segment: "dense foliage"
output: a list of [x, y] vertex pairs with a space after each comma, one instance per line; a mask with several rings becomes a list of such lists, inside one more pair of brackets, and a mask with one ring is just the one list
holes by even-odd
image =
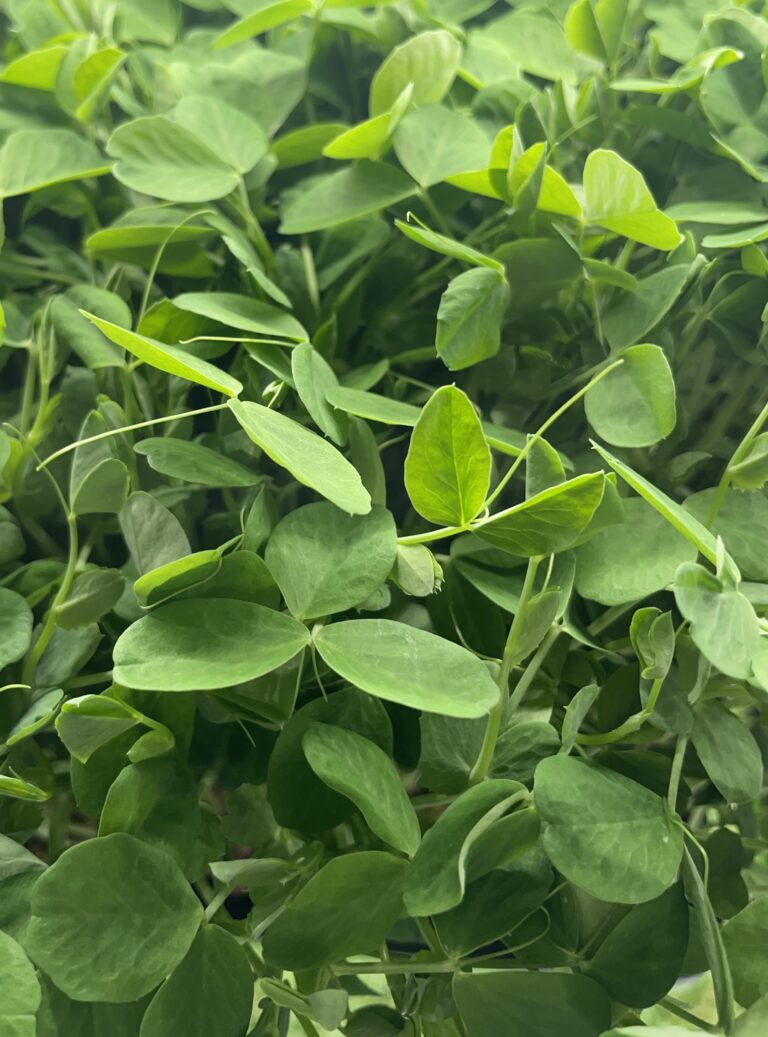
[[[338, 1031], [351, 1037], [666, 1037], [691, 1030], [757, 1037], [768, 1032], [768, 836], [763, 778], [768, 698], [768, 444], [766, 395], [768, 275], [768, 21], [758, 4], [706, 0], [416, 0], [368, 4], [347, 0], [0, 0], [0, 183], [5, 229], [0, 265], [4, 327], [0, 368], [0, 1033], [14, 1037], [265, 1037]], [[713, 1004], [686, 1007], [680, 977], [709, 974]]]

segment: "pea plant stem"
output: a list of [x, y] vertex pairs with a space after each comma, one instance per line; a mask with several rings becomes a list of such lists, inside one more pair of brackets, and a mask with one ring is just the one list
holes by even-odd
[[688, 737], [685, 735], [680, 735], [677, 739], [672, 765], [669, 782], [667, 799], [670, 809], [675, 812], [681, 778], [684, 759], [688, 743]]
[[57, 607], [65, 602], [71, 589], [75, 577], [78, 555], [78, 538], [76, 518], [73, 513], [68, 513], [67, 520], [69, 536], [69, 546], [68, 557], [64, 574], [58, 591], [45, 618], [41, 631], [35, 643], [32, 647], [26, 659], [22, 674], [22, 681], [26, 684], [33, 685], [35, 673], [39, 662], [52, 637], [57, 625], [56, 612]]
[[547, 419], [543, 423], [533, 435], [528, 438], [520, 453], [515, 459], [506, 473], [485, 501], [486, 509], [496, 500], [527, 456], [534, 443], [543, 437], [544, 433], [565, 413], [595, 385], [610, 373], [624, 363], [623, 359], [618, 359], [604, 368], [596, 374], [580, 389], [570, 397]]
[[53, 453], [38, 464], [37, 471], [42, 470], [55, 460], [80, 446], [92, 443], [112, 436], [129, 432], [163, 423], [176, 421], [202, 414], [219, 411], [226, 408], [226, 404], [218, 404], [212, 406], [160, 417], [110, 430], [79, 440], [64, 447]]
[[507, 700], [509, 680], [524, 623], [527, 610], [534, 589], [536, 574], [541, 558], [535, 555], [529, 559], [523, 586], [517, 608], [507, 638], [498, 679], [499, 697], [488, 718], [484, 739], [479, 756], [470, 776], [471, 783], [478, 783], [485, 779], [490, 767], [500, 732], [504, 708]]

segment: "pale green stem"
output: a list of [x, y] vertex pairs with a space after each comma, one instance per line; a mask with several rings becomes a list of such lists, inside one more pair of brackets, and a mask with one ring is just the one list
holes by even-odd
[[671, 1014], [700, 1029], [708, 1033], [717, 1034], [721, 1032], [718, 1027], [703, 1020], [691, 1012], [683, 1005], [674, 998], [670, 996], [665, 996], [660, 1002], [662, 1007]]
[[453, 526], [449, 527], [444, 527], [424, 533], [401, 537], [398, 538], [398, 543], [404, 545], [409, 545], [425, 543], [443, 539], [470, 530], [471, 526]]
[[707, 525], [711, 527], [719, 512], [730, 484], [732, 468], [746, 457], [753, 442], [768, 418], [768, 404], [767, 402], [739, 444], [725, 468], [717, 487], [710, 511], [707, 518]]
[[32, 686], [37, 666], [52, 637], [57, 625], [56, 608], [65, 602], [69, 594], [75, 575], [78, 556], [78, 539], [76, 518], [74, 514], [70, 513], [67, 518], [69, 534], [69, 550], [67, 563], [61, 584], [48, 612], [37, 640], [31, 649], [25, 661], [22, 673], [22, 681]]
[[68, 445], [50, 455], [36, 467], [38, 471], [45, 468], [56, 459], [81, 446], [113, 436], [163, 423], [176, 421], [202, 414], [219, 411], [227, 408], [225, 403], [212, 406], [166, 416], [154, 418], [150, 420], [133, 424], [115, 429], [109, 430], [93, 436], [84, 438]]
[[484, 738], [478, 759], [470, 775], [470, 782], [474, 784], [484, 780], [491, 764], [500, 732], [502, 716], [507, 699], [509, 680], [528, 605], [533, 593], [537, 568], [541, 560], [537, 555], [529, 559], [526, 574], [517, 609], [512, 622], [506, 642], [498, 679], [499, 694], [498, 701], [489, 714]]
[[577, 734], [577, 743], [583, 745], [605, 745], [620, 741], [628, 735], [638, 730], [653, 712], [663, 685], [663, 678], [657, 678], [652, 685], [647, 702], [641, 711], [629, 717], [624, 723], [609, 731], [596, 734]]
[[573, 395], [545, 421], [533, 435], [528, 438], [520, 453], [496, 487], [486, 500], [484, 507], [488, 508], [504, 489], [516, 471], [525, 459], [534, 443], [543, 437], [544, 433], [565, 413], [595, 385], [611, 372], [624, 363], [623, 359], [618, 359], [606, 367], [596, 375], [584, 386]]
[[562, 628], [558, 626], [553, 626], [531, 659], [516, 685], [510, 699], [509, 708], [510, 714], [514, 713], [519, 707], [524, 697], [550, 650], [562, 632]]
[[677, 739], [669, 782], [667, 799], [670, 809], [675, 812], [681, 778], [684, 759], [688, 743], [688, 737], [685, 735], [680, 735]]

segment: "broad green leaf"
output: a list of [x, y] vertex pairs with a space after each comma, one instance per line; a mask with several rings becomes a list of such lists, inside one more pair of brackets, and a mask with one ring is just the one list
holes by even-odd
[[345, 128], [323, 148], [323, 154], [329, 158], [342, 159], [379, 158], [388, 147], [392, 136], [409, 106], [413, 92], [413, 85], [410, 81], [404, 88], [389, 110], [349, 128]]
[[246, 296], [223, 292], [191, 293], [175, 296], [173, 305], [180, 309], [254, 335], [274, 336], [299, 342], [307, 340], [307, 333], [300, 323], [288, 313], [262, 301]]
[[683, 239], [674, 222], [658, 209], [641, 173], [615, 152], [603, 148], [590, 153], [585, 164], [584, 173], [585, 214], [588, 221], [615, 233], [657, 249], [669, 251], [677, 247]]
[[10, 664], [20, 660], [26, 653], [31, 643], [33, 623], [33, 613], [24, 597], [6, 587], [0, 587], [0, 671]]
[[185, 957], [177, 966], [149, 1004], [141, 1025], [141, 1037], [207, 1037], [214, 1032], [220, 1037], [242, 1037], [249, 1024], [253, 999], [253, 974], [246, 952], [235, 937], [216, 925], [208, 925], [199, 932]]
[[[64, 993], [78, 1000], [124, 1002], [137, 1000], [158, 985], [184, 958], [202, 921], [202, 906], [172, 860], [158, 850], [122, 833], [101, 839], [92, 839], [68, 849], [38, 880], [33, 891], [31, 903], [32, 914], [24, 942], [26, 951]], [[87, 912], [72, 890], [87, 887]]]
[[266, 4], [260, 5], [258, 9], [235, 23], [218, 36], [214, 45], [216, 49], [226, 48], [254, 37], [314, 11], [312, 0], [267, 0]]
[[381, 395], [339, 385], [327, 390], [326, 398], [333, 406], [347, 413], [370, 420], [389, 425], [415, 426], [423, 408]]
[[55, 91], [58, 73], [63, 59], [67, 53], [67, 47], [60, 44], [55, 44], [44, 48], [29, 51], [8, 62], [0, 74], [0, 82], [47, 92]]
[[248, 435], [274, 462], [288, 470], [298, 481], [315, 490], [342, 510], [352, 514], [367, 514], [371, 509], [370, 497], [353, 466], [328, 442], [282, 414], [252, 402], [230, 401], [229, 406], [233, 414]]
[[338, 122], [310, 125], [285, 133], [271, 144], [271, 152], [277, 159], [279, 169], [293, 168], [314, 161], [327, 152], [325, 149], [348, 130], [347, 124]]
[[288, 235], [309, 233], [331, 227], [375, 213], [403, 201], [416, 193], [416, 184], [404, 173], [392, 165], [365, 160], [353, 165], [317, 178], [299, 191], [294, 190], [283, 204], [281, 233]]
[[[385, 842], [409, 856], [416, 852], [420, 839], [420, 827], [401, 780], [392, 761], [376, 744], [345, 728], [313, 723], [303, 736], [302, 745], [307, 762], [322, 781], [336, 791], [352, 800], [361, 812], [371, 830]], [[361, 783], [361, 775], [366, 775], [366, 780]]]
[[655, 345], [643, 344], [630, 347], [620, 355], [623, 363], [590, 388], [585, 397], [585, 411], [588, 420], [597, 434], [613, 445], [624, 447], [647, 447], [666, 437], [674, 430], [677, 419], [675, 382], [668, 361], [662, 349]]
[[510, 290], [503, 274], [483, 266], [461, 273], [451, 281], [441, 298], [437, 316], [436, 346], [438, 354], [450, 370], [460, 370], [493, 356], [498, 352], [500, 344], [501, 325], [509, 303]]
[[176, 348], [121, 327], [85, 311], [81, 311], [110, 341], [123, 348], [143, 362], [157, 369], [206, 387], [229, 397], [237, 397], [243, 388], [242, 384], [234, 378], [213, 365], [182, 349]]
[[503, 243], [494, 251], [494, 258], [503, 264], [511, 291], [510, 311], [516, 315], [530, 312], [544, 305], [551, 305], [557, 301], [559, 293], [573, 285], [584, 274], [579, 254], [565, 241], [559, 238], [539, 238], [523, 238]]
[[416, 511], [429, 521], [436, 524], [465, 526], [482, 510], [490, 483], [491, 455], [480, 421], [468, 397], [454, 386], [445, 386], [436, 391], [423, 409], [413, 431], [405, 464], [405, 483], [408, 494]]
[[715, 565], [717, 554], [715, 538], [705, 526], [691, 515], [679, 504], [605, 449], [593, 443], [593, 448], [620, 477], [653, 507], [679, 532], [688, 539], [707, 560]]
[[36, 129], [20, 129], [8, 136], [0, 150], [0, 198], [24, 194], [57, 184], [100, 176], [110, 171], [110, 165], [92, 144], [73, 131], [67, 129], [49, 128], [44, 130]]
[[246, 174], [263, 158], [267, 151], [266, 135], [258, 124], [242, 111], [223, 102], [216, 97], [200, 93], [184, 95], [169, 114], [172, 120], [189, 131], [213, 153], [231, 165], [239, 174]]
[[[205, 578], [204, 582], [198, 582], [176, 595], [184, 599], [198, 599], [222, 598], [252, 602], [274, 609], [278, 607], [280, 593], [276, 583], [262, 558], [256, 552], [241, 548], [223, 556], [216, 571]], [[221, 554], [221, 547], [217, 552]]]
[[516, 972], [498, 971], [456, 975], [453, 984], [453, 991], [468, 1037], [483, 1037], [492, 1033], [496, 1037], [551, 1037], [556, 1033], [566, 1033], [571, 1037], [599, 1037], [610, 1026], [611, 1016], [610, 1000], [598, 983], [584, 976], [541, 972]]
[[205, 858], [200, 855], [198, 844], [202, 834], [202, 818], [198, 802], [197, 789], [190, 775], [180, 770], [175, 757], [165, 756], [155, 759], [149, 759], [124, 767], [110, 787], [100, 816], [98, 833], [99, 839], [117, 832], [124, 832], [167, 853], [191, 881], [197, 879], [208, 867]]
[[260, 475], [231, 458], [200, 443], [169, 437], [151, 437], [135, 444], [134, 449], [136, 453], [146, 458], [150, 468], [162, 475], [207, 487], [242, 487], [253, 486], [262, 480]]
[[[374, 950], [383, 942], [402, 909], [402, 894], [406, 862], [386, 853], [375, 851], [363, 851], [336, 858], [327, 863], [294, 898], [267, 931], [263, 939], [264, 956], [270, 964], [293, 971], [318, 968], [342, 960], [348, 956]], [[365, 912], [359, 909], [365, 903]]]
[[684, 618], [689, 622], [691, 637], [705, 658], [724, 673], [736, 678], [748, 678], [752, 672], [752, 659], [758, 652], [760, 645], [760, 630], [753, 606], [741, 592], [723, 582], [719, 577], [702, 566], [694, 563], [686, 563], [679, 568], [674, 583], [675, 600]]
[[76, 577], [66, 601], [56, 607], [54, 611], [58, 625], [67, 629], [94, 622], [113, 609], [125, 589], [125, 580], [119, 570], [93, 567], [81, 573]]
[[729, 466], [731, 482], [736, 487], [743, 489], [761, 489], [768, 480], [768, 433], [761, 433], [755, 440], [745, 458], [736, 464]]
[[80, 307], [123, 327], [130, 327], [131, 313], [124, 301], [117, 295], [92, 285], [78, 285], [53, 299], [50, 310], [50, 315], [58, 338], [72, 348], [88, 367], [92, 369], [123, 366], [122, 354], [100, 331], [81, 314]]
[[420, 225], [395, 219], [394, 224], [404, 235], [426, 248], [441, 254], [475, 266], [485, 266], [503, 273], [503, 265], [496, 260], [462, 243]]
[[619, 605], [642, 599], [671, 585], [680, 564], [696, 561], [696, 548], [667, 521], [641, 498], [631, 498], [623, 501], [623, 520], [601, 531], [577, 549], [576, 589], [581, 596], [606, 605]]
[[768, 896], [759, 895], [741, 911], [726, 923], [722, 930], [722, 938], [733, 975], [734, 992], [740, 1004], [746, 1007], [753, 1005], [763, 995], [768, 993], [768, 942], [766, 938], [768, 931]]
[[381, 702], [352, 688], [344, 688], [325, 697], [316, 698], [300, 708], [288, 719], [278, 737], [269, 759], [267, 775], [267, 791], [270, 805], [279, 824], [311, 836], [342, 823], [354, 814], [355, 806], [351, 799], [333, 790], [319, 778], [308, 764], [302, 744], [304, 735], [313, 724], [318, 723], [352, 731], [377, 746], [390, 758], [393, 750], [392, 726], [385, 708]]
[[426, 631], [387, 619], [348, 620], [326, 626], [315, 635], [314, 641], [318, 651], [328, 665], [352, 684], [371, 695], [417, 709], [460, 717], [477, 717], [485, 715], [498, 699], [498, 690], [484, 664], [464, 648]]
[[406, 114], [395, 131], [393, 143], [395, 153], [401, 165], [422, 188], [430, 187], [456, 174], [487, 166], [490, 154], [490, 142], [480, 127], [467, 116], [438, 105], [426, 105], [414, 109]]
[[126, 465], [115, 457], [107, 457], [98, 463], [86, 474], [72, 494], [70, 504], [74, 515], [98, 514], [117, 514], [122, 508], [127, 498], [129, 489], [129, 474]]
[[139, 491], [130, 495], [119, 514], [120, 527], [134, 565], [140, 575], [190, 554], [190, 545], [183, 528], [174, 514], [162, 505], [156, 498], [145, 492]]
[[451, 86], [459, 66], [461, 55], [461, 46], [454, 36], [443, 30], [425, 32], [412, 37], [393, 49], [376, 72], [371, 82], [369, 105], [371, 116], [377, 116], [390, 110], [407, 86], [413, 83], [412, 103], [416, 105], [437, 104], [444, 98]]
[[578, 51], [603, 63], [610, 64], [616, 61], [621, 47], [628, 5], [627, 0], [578, 0], [569, 9], [565, 24], [565, 30], [569, 43]]
[[737, 1018], [734, 1030], [735, 1037], [761, 1037], [768, 1022], [768, 996], [763, 996]]
[[408, 913], [413, 916], [437, 915], [454, 907], [461, 902], [465, 888], [468, 855], [477, 839], [496, 821], [527, 794], [525, 788], [517, 782], [504, 780], [488, 780], [468, 790], [452, 803], [425, 834], [414, 858], [406, 880], [404, 900]]
[[384, 583], [394, 564], [397, 550], [396, 531], [392, 516], [385, 508], [375, 507], [366, 516], [352, 516], [345, 514], [329, 503], [319, 502], [291, 511], [274, 529], [267, 546], [266, 561], [280, 588], [290, 612], [299, 619], [308, 620], [340, 612], [361, 604]]
[[526, 457], [525, 492], [526, 498], [530, 498], [565, 481], [565, 470], [557, 451], [543, 438], [529, 437], [529, 449]]
[[107, 150], [111, 157], [117, 160], [113, 170], [115, 177], [128, 187], [147, 195], [174, 202], [204, 202], [224, 197], [232, 192], [239, 183], [240, 175], [233, 165], [186, 127], [164, 116], [147, 116], [125, 123], [117, 128], [108, 141]]
[[729, 489], [720, 503], [716, 518], [710, 524], [709, 517], [717, 495], [716, 489], [712, 488], [692, 495], [686, 499], [683, 505], [686, 512], [700, 522], [707, 525], [715, 536], [721, 537], [727, 550], [734, 560], [745, 578], [763, 581], [768, 580], [768, 561], [764, 549], [764, 532], [768, 527], [768, 500], [763, 493]]
[[478, 535], [493, 546], [514, 555], [525, 557], [560, 552], [571, 546], [589, 523], [603, 496], [605, 479], [601, 472], [577, 477], [542, 492], [521, 503], [477, 522], [473, 528]]
[[142, 575], [134, 582], [133, 590], [140, 605], [146, 607], [157, 605], [196, 585], [204, 582], [218, 572], [221, 567], [222, 555], [220, 550], [204, 550], [187, 555], [180, 559], [169, 562]]
[[440, 587], [441, 572], [434, 556], [424, 544], [398, 544], [395, 566], [391, 577], [404, 592], [412, 596], [423, 597], [431, 594]]
[[347, 421], [344, 414], [339, 414], [327, 400], [326, 393], [338, 385], [338, 380], [333, 370], [321, 354], [308, 343], [300, 343], [291, 351], [291, 369], [293, 378], [299, 397], [318, 428], [329, 438], [339, 445], [345, 445], [347, 437]]
[[682, 835], [669, 813], [665, 801], [643, 786], [619, 774], [572, 757], [561, 755], [541, 761], [536, 771], [534, 793], [536, 807], [544, 823], [542, 845], [553, 864], [566, 878], [600, 899], [616, 903], [642, 903], [660, 895], [675, 881], [682, 853]]
[[41, 987], [34, 968], [21, 946], [8, 934], [0, 929], [0, 1025], [8, 1037], [37, 1037], [36, 1015], [41, 1001]]
[[689, 910], [681, 884], [675, 884], [658, 898], [633, 907], [607, 935], [586, 967], [586, 974], [600, 983], [615, 1000], [632, 1007], [641, 1008], [655, 1004], [668, 993], [680, 976], [688, 947], [689, 931]]
[[763, 778], [763, 764], [759, 748], [750, 729], [721, 703], [714, 701], [706, 701], [697, 706], [692, 736], [692, 741], [700, 760], [711, 780], [728, 803], [743, 803], [754, 799], [760, 794]]
[[615, 304], [608, 308], [603, 319], [603, 329], [606, 337], [613, 350], [618, 351], [641, 341], [668, 313], [679, 296], [691, 272], [688, 264], [679, 263], [666, 267], [638, 281], [632, 289], [619, 297]]
[[24, 714], [16, 721], [4, 739], [6, 746], [13, 746], [28, 738], [49, 724], [57, 714], [60, 705], [65, 693], [58, 688], [36, 697]]
[[85, 763], [101, 747], [141, 722], [132, 710], [123, 703], [107, 695], [86, 695], [65, 701], [56, 721], [57, 733], [73, 758], [81, 763]]
[[[114, 680], [125, 687], [159, 691], [187, 691], [223, 688], [259, 677], [275, 669], [292, 658], [306, 646], [310, 638], [305, 627], [292, 618], [251, 602], [222, 599], [174, 602], [158, 608], [133, 624], [117, 639], [114, 649]], [[205, 638], [200, 637], [201, 626], [206, 631]]]

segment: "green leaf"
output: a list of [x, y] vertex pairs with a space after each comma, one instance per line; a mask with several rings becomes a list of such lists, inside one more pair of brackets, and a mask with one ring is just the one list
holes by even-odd
[[76, 133], [68, 129], [49, 128], [45, 129], [19, 129], [8, 136], [0, 150], [0, 199], [35, 191], [57, 184], [100, 176], [110, 171], [110, 165], [90, 142], [83, 139]]
[[610, 1025], [611, 1013], [609, 1000], [599, 984], [584, 976], [541, 972], [478, 972], [456, 975], [453, 984], [453, 991], [468, 1037], [482, 1037], [491, 1033], [496, 1037], [549, 1037], [556, 1033], [566, 1033], [571, 1037], [599, 1037]]
[[760, 645], [760, 630], [754, 608], [742, 593], [726, 584], [717, 576], [698, 564], [686, 563], [679, 568], [675, 578], [675, 600], [684, 618], [689, 621], [691, 637], [704, 656], [722, 672], [734, 677], [748, 678], [752, 672], [752, 659], [758, 652]]
[[503, 265], [496, 260], [462, 243], [417, 224], [405, 222], [401, 220], [395, 220], [394, 224], [404, 235], [422, 246], [438, 253], [478, 267], [485, 266], [503, 273]]
[[526, 459], [525, 490], [526, 498], [530, 498], [555, 486], [559, 485], [565, 481], [565, 470], [557, 451], [543, 438], [528, 437], [529, 450]]
[[[401, 780], [392, 761], [376, 744], [345, 728], [313, 723], [303, 736], [302, 745], [307, 762], [322, 781], [333, 789], [352, 800], [361, 812], [372, 831], [385, 842], [409, 856], [416, 852], [420, 839], [420, 827]], [[361, 775], [366, 775], [366, 781], [361, 783]]]
[[6, 587], [0, 587], [0, 671], [6, 666], [19, 660], [25, 655], [31, 643], [33, 623], [33, 614], [24, 597]]
[[9, 1037], [37, 1037], [36, 1014], [40, 1005], [42, 995], [39, 981], [34, 968], [22, 948], [10, 935], [0, 929], [0, 1024]]
[[149, 1004], [141, 1025], [141, 1037], [207, 1037], [214, 1032], [220, 1037], [240, 1037], [248, 1027], [253, 999], [253, 976], [246, 952], [235, 938], [217, 925], [208, 925], [199, 932], [186, 955], [171, 974]]
[[145, 457], [151, 469], [170, 478], [179, 479], [207, 487], [244, 487], [256, 485], [263, 477], [229, 457], [200, 443], [169, 437], [151, 437], [134, 444], [134, 452]]
[[464, 648], [426, 631], [387, 619], [349, 620], [326, 626], [315, 635], [314, 641], [318, 651], [328, 665], [352, 684], [374, 696], [418, 709], [459, 717], [479, 717], [487, 713], [498, 699], [498, 690], [484, 664]]
[[435, 392], [422, 411], [413, 431], [405, 464], [405, 485], [412, 503], [418, 513], [435, 524], [464, 526], [481, 511], [490, 483], [491, 456], [480, 421], [468, 397], [454, 386], [445, 386]]
[[240, 19], [217, 37], [214, 45], [217, 50], [237, 44], [294, 20], [305, 14], [313, 13], [314, 8], [311, 0], [275, 0], [271, 3], [267, 0], [266, 4], [262, 5], [254, 12]]
[[641, 173], [615, 152], [603, 148], [590, 153], [584, 167], [585, 213], [588, 221], [612, 232], [661, 250], [670, 251], [677, 247], [683, 239], [674, 222], [658, 209]]
[[746, 1007], [753, 1005], [763, 995], [768, 993], [768, 943], [765, 938], [768, 933], [768, 896], [761, 895], [756, 898], [725, 924], [722, 930], [722, 939], [733, 974], [734, 991], [739, 1003]]
[[623, 501], [623, 520], [595, 534], [588, 542], [577, 548], [576, 589], [581, 596], [606, 605], [618, 605], [640, 600], [673, 584], [678, 566], [695, 561], [697, 549], [661, 515], [640, 498], [632, 498]]
[[292, 193], [283, 206], [280, 230], [284, 235], [303, 234], [331, 227], [374, 213], [403, 201], [416, 193], [416, 185], [406, 174], [391, 165], [365, 160], [356, 164], [317, 178], [299, 192]]
[[291, 351], [291, 369], [293, 378], [299, 397], [318, 428], [329, 438], [339, 445], [345, 445], [347, 438], [347, 419], [330, 405], [326, 397], [327, 392], [339, 384], [333, 370], [324, 358], [308, 343], [301, 343]]
[[659, 679], [666, 676], [671, 666], [675, 648], [675, 631], [671, 612], [663, 613], [653, 607], [639, 609], [634, 613], [630, 626], [630, 636], [633, 648], [641, 665], [641, 678], [646, 679]]
[[207, 580], [220, 570], [222, 558], [220, 550], [206, 550], [187, 555], [180, 559], [166, 563], [145, 573], [134, 582], [133, 590], [137, 600], [141, 606], [148, 607], [156, 605]]
[[654, 1005], [666, 995], [680, 976], [688, 947], [689, 929], [689, 910], [681, 884], [675, 884], [658, 898], [633, 907], [609, 933], [587, 965], [586, 974], [601, 984], [614, 1000], [639, 1009]]
[[[202, 906], [171, 859], [158, 850], [122, 833], [99, 839], [92, 839], [70, 848], [37, 880], [31, 899], [32, 914], [24, 942], [27, 952], [65, 994], [78, 1000], [124, 1002], [137, 1000], [158, 985], [184, 958], [202, 921]], [[72, 890], [87, 887], [87, 912]]]
[[657, 511], [668, 522], [692, 543], [701, 554], [712, 564], [716, 564], [717, 552], [715, 538], [705, 526], [691, 515], [680, 505], [623, 462], [616, 458], [605, 449], [593, 443], [593, 447], [612, 469]]
[[184, 350], [174, 347], [120, 327], [85, 311], [80, 311], [111, 341], [123, 348], [143, 362], [157, 369], [206, 387], [230, 397], [236, 397], [244, 388], [240, 382], [211, 364]]
[[413, 90], [411, 100], [414, 105], [438, 104], [445, 96], [450, 88], [458, 69], [461, 56], [461, 46], [454, 36], [443, 30], [422, 33], [409, 39], [393, 49], [376, 72], [371, 82], [369, 104], [371, 116], [376, 116], [390, 110], [406, 87], [412, 82]]
[[415, 426], [421, 413], [421, 408], [396, 399], [340, 385], [327, 390], [326, 398], [334, 407], [357, 416], [389, 425]]
[[389, 110], [349, 128], [345, 128], [323, 148], [323, 155], [336, 159], [378, 158], [388, 148], [391, 137], [408, 109], [413, 92], [413, 85], [410, 81], [404, 88]]
[[640, 903], [656, 898], [672, 885], [676, 877], [682, 853], [682, 837], [663, 800], [645, 787], [617, 773], [571, 757], [561, 755], [541, 761], [536, 772], [534, 790], [535, 804], [544, 823], [542, 846], [555, 867], [569, 880], [600, 899], [616, 903]]
[[156, 498], [145, 492], [139, 491], [130, 495], [121, 510], [119, 516], [120, 527], [134, 565], [140, 575], [190, 554], [190, 545], [183, 528], [174, 514], [162, 505]]
[[701, 762], [710, 778], [728, 803], [743, 803], [754, 799], [760, 794], [763, 778], [763, 765], [760, 750], [750, 730], [743, 722], [720, 703], [715, 701], [705, 701], [697, 706], [692, 736], [692, 741]]
[[493, 546], [514, 555], [525, 557], [555, 553], [566, 549], [573, 544], [590, 521], [603, 496], [605, 478], [601, 472], [577, 477], [540, 493], [523, 502], [476, 523], [473, 528], [478, 535]]
[[676, 423], [676, 391], [672, 372], [663, 350], [655, 345], [643, 344], [629, 347], [621, 356], [623, 363], [590, 388], [584, 397], [586, 416], [596, 433], [612, 445], [623, 447], [648, 447], [666, 437], [674, 430]]
[[743, 489], [761, 489], [768, 480], [768, 433], [761, 433], [755, 440], [747, 454], [742, 461], [729, 467], [731, 481], [734, 486]]
[[422, 188], [428, 188], [454, 175], [487, 166], [490, 155], [490, 143], [485, 133], [467, 116], [438, 105], [430, 104], [412, 110], [405, 115], [394, 133], [394, 151], [401, 165]]
[[503, 274], [483, 266], [462, 273], [452, 280], [441, 297], [437, 318], [436, 346], [438, 354], [450, 370], [459, 370], [473, 365], [498, 353], [500, 345], [501, 325], [509, 303], [510, 290]]
[[578, 0], [569, 8], [565, 24], [565, 30], [569, 43], [577, 50], [599, 61], [609, 64], [615, 62], [620, 51], [628, 6], [627, 0]]
[[685, 500], [683, 506], [686, 512], [700, 522], [707, 525], [715, 536], [721, 537], [727, 550], [734, 560], [745, 578], [763, 581], [768, 580], [768, 562], [764, 550], [764, 532], [768, 527], [768, 500], [763, 493], [728, 489], [719, 504], [719, 509], [714, 520], [710, 524], [709, 519], [718, 491], [714, 487], [692, 495]]
[[64, 294], [56, 296], [51, 303], [50, 314], [57, 336], [77, 354], [90, 369], [122, 366], [122, 354], [106, 339], [102, 333], [81, 314], [80, 307], [95, 313], [99, 316], [123, 327], [129, 327], [131, 322], [130, 310], [119, 296], [93, 285], [79, 285], [70, 289]]
[[[172, 692], [223, 688], [259, 677], [277, 668], [298, 654], [308, 644], [309, 636], [305, 627], [291, 618], [250, 602], [221, 599], [175, 602], [160, 607], [131, 625], [117, 640], [114, 647], [114, 680], [127, 687]], [[200, 628], [205, 628], [206, 636], [201, 639]]]
[[370, 497], [353, 466], [332, 446], [320, 437], [283, 415], [256, 403], [232, 401], [229, 406], [233, 414], [250, 438], [277, 464], [287, 469], [298, 481], [315, 490], [342, 510], [352, 514], [367, 514], [371, 509]]
[[250, 297], [226, 292], [190, 292], [175, 296], [173, 305], [180, 309], [254, 335], [274, 336], [298, 342], [306, 341], [307, 333], [300, 323], [290, 314], [274, 306]]
[[129, 474], [126, 465], [115, 457], [108, 457], [98, 463], [84, 477], [72, 494], [70, 503], [73, 514], [77, 515], [98, 514], [116, 514], [120, 512], [127, 499], [129, 488]]
[[134, 190], [154, 197], [177, 202], [204, 202], [224, 197], [236, 188], [240, 180], [240, 174], [234, 166], [186, 127], [164, 116], [147, 116], [125, 123], [117, 128], [109, 139], [107, 145], [108, 152], [116, 161], [113, 172], [119, 181]]
[[278, 524], [269, 539], [265, 558], [268, 566], [275, 578], [291, 613], [301, 620], [314, 619], [346, 610], [362, 603], [384, 583], [394, 564], [397, 550], [396, 531], [391, 513], [377, 506], [366, 516], [348, 516], [329, 503], [320, 502], [292, 511]]
[[603, 330], [607, 340], [614, 351], [620, 351], [641, 341], [668, 313], [678, 298], [691, 272], [691, 268], [687, 264], [678, 263], [666, 267], [638, 281], [632, 289], [619, 297], [615, 304], [608, 308], [603, 318]]
[[[402, 910], [402, 893], [406, 862], [386, 853], [375, 851], [363, 851], [336, 858], [327, 863], [294, 898], [267, 931], [263, 940], [264, 956], [270, 964], [293, 971], [320, 968], [349, 956], [373, 950], [385, 939]], [[366, 903], [366, 911], [360, 911], [361, 903]]]
[[465, 887], [468, 855], [479, 837], [514, 805], [527, 795], [525, 788], [517, 782], [504, 780], [489, 780], [468, 790], [452, 803], [425, 834], [414, 858], [406, 880], [404, 902], [408, 913], [415, 917], [437, 915], [454, 907], [461, 902]]
[[169, 114], [171, 119], [194, 135], [211, 152], [228, 163], [240, 174], [247, 174], [267, 153], [267, 139], [259, 124], [238, 108], [222, 102], [219, 98], [201, 93], [184, 95]]

